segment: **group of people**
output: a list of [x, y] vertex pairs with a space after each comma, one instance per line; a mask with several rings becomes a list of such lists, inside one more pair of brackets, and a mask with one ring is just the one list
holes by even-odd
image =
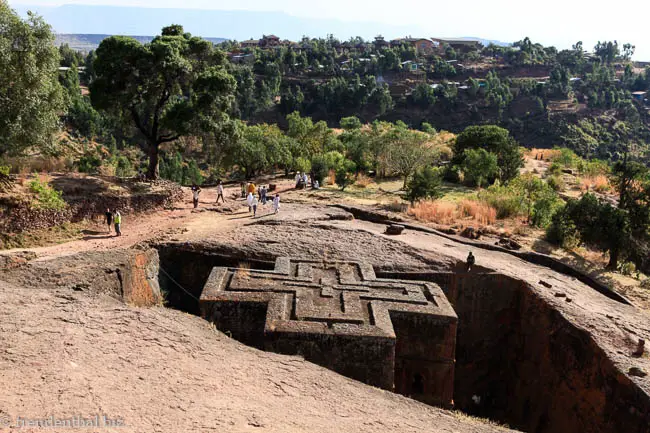
[[[256, 215], [258, 204], [266, 205], [268, 198], [268, 190], [266, 186], [263, 186], [258, 189], [252, 181], [246, 184], [242, 183], [241, 186], [241, 195], [243, 199], [245, 197], [249, 208], [249, 212], [252, 212], [254, 218]], [[193, 199], [193, 207], [196, 209], [199, 203], [199, 195], [202, 189], [194, 183], [191, 188]], [[217, 183], [217, 195], [216, 204], [220, 200], [225, 203], [223, 183], [219, 180]], [[280, 197], [277, 193], [272, 200], [274, 213], [278, 213], [280, 206]]]
[[[295, 178], [295, 183], [296, 181], [295, 188], [298, 189], [306, 189], [310, 182], [309, 183], [310, 178], [306, 172], [301, 173], [297, 171]], [[319, 189], [320, 187], [319, 182], [316, 178], [311, 184], [313, 189]]]
[[[268, 190], [265, 185], [257, 189], [254, 183], [250, 182], [246, 187], [247, 196], [246, 197], [247, 203], [249, 208], [249, 212], [253, 212], [253, 217], [256, 217], [257, 208], [259, 203], [266, 205], [268, 198]], [[273, 213], [278, 213], [280, 206], [280, 196], [276, 193], [272, 201]]]
[[105, 215], [106, 221], [108, 228], [108, 233], [111, 233], [111, 227], [114, 223], [114, 225], [116, 236], [121, 236], [121, 228], [122, 218], [120, 212], [115, 208], [112, 212], [110, 208], [107, 208]]

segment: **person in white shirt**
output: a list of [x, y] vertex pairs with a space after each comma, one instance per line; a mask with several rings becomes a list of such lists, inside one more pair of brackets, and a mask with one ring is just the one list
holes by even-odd
[[218, 181], [217, 190], [217, 198], [216, 203], [218, 203], [220, 198], [221, 198], [222, 202], [225, 203], [225, 200], [223, 194], [224, 189], [221, 180]]
[[256, 216], [256, 214], [258, 203], [258, 198], [255, 196], [253, 196], [252, 204], [253, 214], [253, 218], [257, 217]]
[[307, 189], [308, 184], [308, 180], [309, 180], [308, 176], [306, 172], [304, 172], [303, 175], [303, 188], [306, 189]]
[[247, 201], [249, 209], [249, 212], [253, 211], [252, 210], [253, 201], [254, 197], [252, 192], [249, 192], [247, 197]]
[[276, 194], [273, 200], [273, 205], [274, 213], [277, 214], [279, 210], [280, 206], [280, 198], [279, 194]]

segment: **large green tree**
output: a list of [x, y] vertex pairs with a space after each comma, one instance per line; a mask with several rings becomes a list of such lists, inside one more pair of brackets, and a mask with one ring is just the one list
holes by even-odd
[[514, 138], [510, 135], [508, 130], [494, 125], [485, 125], [481, 126], [471, 126], [465, 129], [462, 133], [458, 135], [456, 142], [454, 164], [462, 167], [465, 157], [464, 150], [482, 148], [497, 155], [499, 169], [498, 176], [501, 181], [506, 181], [514, 178], [519, 174], [519, 170], [523, 165], [523, 158], [518, 144]]
[[210, 42], [183, 32], [183, 27], [176, 25], [163, 28], [161, 35], [144, 45], [130, 37], [114, 36], [103, 40], [96, 52], [97, 57], [94, 63], [95, 80], [90, 84], [91, 99], [94, 106], [128, 120], [144, 138], [149, 158], [148, 178], [154, 179], [158, 177], [159, 145], [189, 135], [217, 134], [224, 130], [235, 132], [234, 121], [228, 116], [233, 105], [236, 80], [227, 72], [225, 56], [220, 50], [216, 50]]
[[54, 37], [50, 27], [39, 17], [31, 13], [24, 21], [10, 8], [5, 0], [0, 0], [0, 157], [9, 154], [18, 154], [30, 147], [48, 150], [52, 144], [54, 135], [58, 129], [59, 115], [63, 108], [63, 94], [58, 81], [59, 52], [53, 45]]

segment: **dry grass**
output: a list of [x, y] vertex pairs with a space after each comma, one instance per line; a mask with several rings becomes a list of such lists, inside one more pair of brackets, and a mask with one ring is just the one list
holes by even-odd
[[560, 155], [560, 151], [552, 149], [541, 149], [533, 148], [525, 154], [526, 158], [548, 161], [552, 160]]
[[116, 170], [115, 166], [111, 165], [101, 165], [98, 169], [98, 174], [101, 176], [106, 176], [111, 177], [115, 176], [116, 172]]
[[611, 186], [608, 178], [604, 175], [599, 175], [595, 176], [590, 176], [579, 179], [579, 186], [582, 191], [595, 191], [601, 193], [607, 192], [611, 190]]
[[482, 225], [488, 225], [496, 223], [496, 217], [497, 213], [496, 209], [490, 206], [486, 203], [473, 200], [464, 200], [459, 204], [461, 211], [463, 217], [470, 217]]
[[360, 188], [365, 188], [370, 185], [373, 181], [371, 178], [360, 172], [357, 176], [356, 180], [354, 185]]
[[459, 217], [457, 204], [446, 202], [423, 201], [417, 203], [414, 205], [409, 207], [408, 214], [413, 215], [417, 220], [429, 222], [433, 222], [439, 224], [453, 224]]
[[453, 203], [441, 201], [425, 201], [417, 203], [413, 206], [409, 207], [408, 214], [414, 216], [417, 220], [444, 225], [451, 225], [469, 220], [481, 226], [493, 224], [496, 222], [496, 210], [487, 204], [482, 202], [471, 200], [463, 200], [459, 203]]
[[391, 201], [383, 205], [384, 209], [388, 210], [388, 211], [401, 213], [402, 212], [407, 212], [408, 210], [408, 204], [404, 203], [403, 201], [399, 200], [395, 200]]
[[71, 160], [61, 157], [60, 158], [41, 156], [34, 156], [36, 157], [14, 158], [8, 158], [2, 163], [11, 166], [11, 172], [19, 174], [25, 172], [29, 173], [38, 172], [67, 172], [71, 170]]
[[327, 177], [327, 184], [330, 185], [335, 185], [336, 183], [336, 179], [335, 172], [334, 170], [330, 170]]

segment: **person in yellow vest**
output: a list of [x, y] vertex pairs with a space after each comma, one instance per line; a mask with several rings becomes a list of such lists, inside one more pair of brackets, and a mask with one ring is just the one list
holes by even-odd
[[115, 210], [113, 217], [113, 220], [115, 227], [116, 236], [121, 236], [121, 215], [119, 211]]

